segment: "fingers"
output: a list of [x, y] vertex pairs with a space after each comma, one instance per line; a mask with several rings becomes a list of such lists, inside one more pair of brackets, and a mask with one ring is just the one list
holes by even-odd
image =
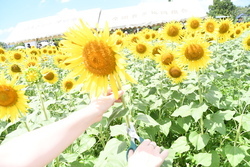
[[164, 160], [165, 160], [169, 153], [168, 150], [165, 150], [161, 152], [160, 157]]

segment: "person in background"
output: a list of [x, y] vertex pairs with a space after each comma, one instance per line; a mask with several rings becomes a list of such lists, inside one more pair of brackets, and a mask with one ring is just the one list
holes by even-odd
[[27, 47], [27, 48], [31, 48], [31, 46], [28, 42]]
[[237, 21], [237, 23], [241, 23], [243, 20], [242, 16], [241, 18], [240, 16]]
[[[103, 114], [116, 102], [121, 102], [121, 97], [123, 94], [122, 90], [118, 92], [119, 96], [119, 100], [116, 100], [111, 90], [109, 90], [106, 96], [102, 96], [91, 100], [90, 104], [86, 107], [73, 113], [67, 117], [63, 119], [48, 125], [24, 134], [17, 137], [10, 141], [0, 145], [0, 167], [43, 167], [49, 163], [58, 156], [84, 132], [88, 127], [97, 122], [101, 121]], [[168, 154], [167, 149], [161, 152], [160, 148], [156, 144], [156, 143], [149, 140], [144, 140], [138, 147], [135, 152], [131, 151], [129, 153], [128, 163], [129, 167], [141, 166], [146, 167], [157, 167], [161, 165], [164, 161]]]

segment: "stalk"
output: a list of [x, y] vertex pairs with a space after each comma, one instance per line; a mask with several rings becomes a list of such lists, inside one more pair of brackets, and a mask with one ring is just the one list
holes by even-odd
[[[26, 121], [27, 120], [23, 121], [25, 120], [22, 121], [25, 126], [25, 127], [29, 133], [31, 131]], [[25, 116], [20, 112], [19, 108], [18, 111], [22, 118]]]
[[44, 101], [42, 97], [42, 95], [40, 91], [39, 85], [37, 84], [36, 83], [37, 90], [40, 100], [42, 108], [42, 110], [44, 114], [46, 120], [48, 120], [48, 117], [44, 103]]

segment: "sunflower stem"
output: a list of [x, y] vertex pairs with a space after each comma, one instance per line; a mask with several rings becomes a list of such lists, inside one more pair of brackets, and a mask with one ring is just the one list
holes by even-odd
[[[26, 121], [26, 118], [25, 120], [21, 119], [22, 120], [24, 121], [22, 121], [24, 125], [28, 132], [30, 132], [31, 131]], [[21, 117], [24, 118], [24, 115], [20, 112], [19, 108], [18, 111]]]
[[[128, 128], [130, 128], [130, 124], [129, 115], [128, 113], [125, 117], [125, 121], [127, 125]], [[127, 109], [126, 101], [125, 100], [124, 96], [121, 96], [122, 102], [124, 108]]]
[[48, 120], [48, 116], [46, 112], [46, 108], [45, 107], [43, 98], [41, 93], [40, 90], [39, 84], [37, 83], [36, 85], [38, 94], [40, 99], [41, 104], [43, 113], [44, 113], [45, 119]]

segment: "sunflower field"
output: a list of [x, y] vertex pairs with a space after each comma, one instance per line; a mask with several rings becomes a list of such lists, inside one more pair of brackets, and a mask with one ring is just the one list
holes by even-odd
[[174, 167], [195, 166], [208, 166], [212, 167], [231, 166], [250, 167], [250, 161], [250, 29], [250, 23], [235, 23], [228, 19], [218, 20], [211, 18], [203, 19], [191, 16], [185, 23], [175, 21], [167, 23], [158, 30], [144, 28], [137, 33], [127, 34], [118, 29], [111, 33], [108, 26], [100, 30], [91, 28], [81, 20], [78, 26], [73, 27], [66, 32], [58, 47], [48, 46], [40, 49], [35, 47], [18, 50], [6, 50], [0, 47], [0, 145], [20, 135], [55, 122], [88, 105], [92, 97], [97, 97], [106, 92], [110, 86], [116, 96], [119, 89], [124, 90], [123, 103], [116, 104], [106, 112], [102, 120], [94, 124], [62, 153], [46, 167], [103, 167], [122, 167], [127, 166], [126, 153], [130, 141], [127, 131], [127, 124], [133, 122], [140, 137], [154, 141], [161, 147], [169, 150], [169, 154], [162, 166]]

